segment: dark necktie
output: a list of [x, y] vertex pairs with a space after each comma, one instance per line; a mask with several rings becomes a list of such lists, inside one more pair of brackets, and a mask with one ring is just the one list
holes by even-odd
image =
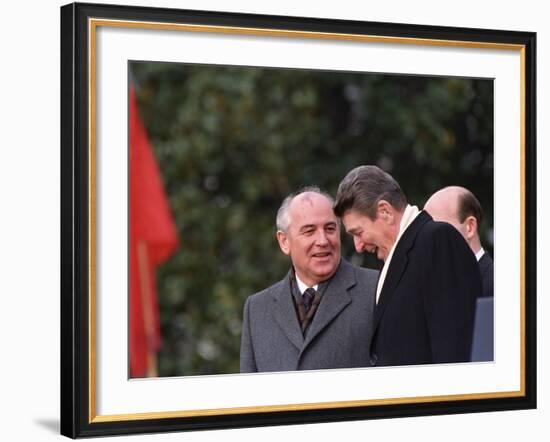
[[321, 298], [319, 292], [312, 288], [307, 288], [302, 295], [301, 301], [298, 307], [299, 318], [302, 331], [305, 335], [308, 328], [311, 322], [319, 304]]
[[316, 292], [317, 291], [313, 288], [308, 288], [303, 292], [302, 297], [303, 302], [306, 316], [313, 302]]

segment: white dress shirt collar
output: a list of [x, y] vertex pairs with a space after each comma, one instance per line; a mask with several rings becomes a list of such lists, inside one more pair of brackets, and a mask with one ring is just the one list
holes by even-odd
[[485, 251], [482, 246], [479, 251], [475, 254], [476, 256], [477, 261], [479, 262], [485, 252]]
[[402, 235], [408, 227], [414, 220], [418, 215], [421, 211], [415, 206], [407, 205], [407, 206], [404, 212], [400, 223], [399, 232], [395, 242], [390, 251], [386, 259], [383, 267], [381, 271], [380, 277], [378, 281], [376, 297], [376, 304], [378, 301], [384, 282], [394, 251]]
[[[307, 285], [302, 281], [300, 279], [296, 273], [296, 279], [298, 287], [299, 290], [302, 295], [304, 291], [310, 287]], [[319, 284], [317, 284], [311, 287], [314, 288], [316, 291], [318, 288]]]

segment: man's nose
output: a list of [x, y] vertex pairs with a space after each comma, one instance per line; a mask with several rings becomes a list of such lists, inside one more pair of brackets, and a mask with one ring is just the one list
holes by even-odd
[[357, 252], [359, 253], [363, 252], [364, 246], [363, 240], [362, 242], [361, 239], [357, 237], [354, 237], [354, 245], [356, 249]]
[[324, 245], [328, 244], [328, 238], [324, 230], [320, 230], [317, 235], [316, 240], [317, 244], [320, 245]]

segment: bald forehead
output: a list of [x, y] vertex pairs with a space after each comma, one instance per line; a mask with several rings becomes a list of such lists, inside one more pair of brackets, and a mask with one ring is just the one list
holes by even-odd
[[466, 189], [463, 188], [458, 186], [450, 186], [443, 189], [436, 193], [436, 195], [440, 193], [441, 195], [450, 200], [454, 201], [458, 201], [459, 197], [466, 193]]
[[290, 211], [294, 211], [299, 210], [310, 207], [316, 206], [329, 208], [332, 212], [332, 201], [324, 195], [318, 193], [312, 192], [304, 192], [304, 193], [297, 195], [292, 201], [289, 207]]
[[426, 203], [424, 207], [434, 218], [448, 220], [451, 218], [458, 220], [459, 199], [464, 192], [464, 190], [457, 186], [452, 186], [443, 189], [433, 194]]
[[298, 195], [292, 200], [288, 211], [290, 224], [296, 226], [294, 227], [299, 228], [305, 224], [323, 224], [329, 222], [336, 222], [337, 220], [332, 209], [332, 200], [321, 194], [313, 192], [305, 192]]

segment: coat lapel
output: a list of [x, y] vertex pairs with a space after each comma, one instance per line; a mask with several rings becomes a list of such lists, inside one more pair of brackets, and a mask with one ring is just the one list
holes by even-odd
[[274, 305], [273, 314], [276, 321], [290, 341], [300, 350], [302, 349], [304, 341], [293, 302], [290, 287], [290, 274], [288, 274], [283, 283], [279, 291], [274, 293], [273, 296]]
[[348, 289], [356, 284], [355, 275], [352, 266], [342, 259], [337, 272], [327, 286], [309, 329], [307, 332], [302, 350], [302, 354], [309, 344], [346, 306], [352, 302], [351, 297], [347, 291]]
[[426, 212], [422, 211], [404, 232], [397, 245], [390, 263], [379, 299], [375, 309], [373, 330], [376, 331], [378, 325], [384, 312], [394, 293], [408, 264], [408, 252], [413, 246], [417, 236], [423, 225], [428, 221], [432, 219]]
[[492, 262], [491, 258], [487, 252], [485, 252], [481, 258], [478, 263], [480, 269], [480, 273], [483, 275], [487, 270]]

